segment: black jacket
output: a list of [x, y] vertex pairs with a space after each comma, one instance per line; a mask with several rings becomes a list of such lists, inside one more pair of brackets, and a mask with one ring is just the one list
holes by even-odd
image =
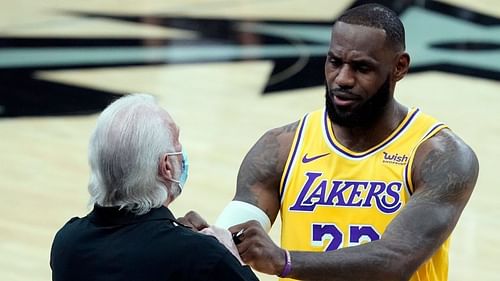
[[113, 207], [105, 207], [95, 206], [93, 211], [84, 218], [72, 218], [55, 236], [51, 250], [50, 265], [52, 269], [52, 277], [54, 281], [104, 280], [109, 281], [118, 280], [123, 281], [172, 280], [176, 281], [193, 280], [229, 280], [233, 281], [242, 280], [258, 280], [249, 267], [240, 265], [236, 258], [221, 244], [213, 237], [196, 233], [176, 222], [171, 212], [165, 207], [153, 209], [145, 215], [137, 216], [132, 213]]

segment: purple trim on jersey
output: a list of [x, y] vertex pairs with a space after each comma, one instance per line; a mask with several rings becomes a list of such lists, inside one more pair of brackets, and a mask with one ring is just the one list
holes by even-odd
[[428, 137], [428, 136], [434, 132], [434, 130], [441, 126], [444, 126], [444, 123], [439, 123], [435, 125], [423, 138], [424, 139]]
[[411, 187], [410, 188], [409, 179], [408, 169], [410, 162], [409, 160], [405, 167], [404, 174], [404, 176], [406, 187], [407, 190], [410, 195], [410, 197], [413, 193], [413, 191]]
[[[408, 171], [409, 163], [411, 162], [408, 162], [408, 163], [405, 167], [404, 173], [406, 186], [409, 193], [411, 196], [413, 193], [413, 189], [412, 191], [409, 182], [409, 176], [411, 176]], [[445, 125], [444, 123], [439, 123], [435, 125], [429, 130], [429, 132], [421, 139], [423, 140], [425, 139], [430, 135], [434, 133], [436, 133], [440, 130], [437, 131], [435, 130], [442, 126], [446, 126]]]
[[302, 123], [300, 127], [296, 141], [296, 143], [292, 153], [292, 157], [291, 158], [286, 172], [281, 191], [280, 197], [280, 201], [281, 201], [283, 196], [284, 196], [286, 186], [287, 186], [288, 177], [290, 173], [292, 167], [297, 153], [300, 142], [301, 142], [303, 130], [309, 114], [307, 114], [302, 118]]
[[407, 121], [399, 130], [395, 135], [381, 144], [374, 148], [360, 155], [355, 155], [343, 150], [342, 148], [336, 145], [332, 138], [328, 129], [328, 117], [326, 109], [325, 108], [324, 115], [324, 129], [329, 142], [337, 151], [346, 156], [357, 159], [362, 158], [372, 153], [385, 146], [399, 136], [408, 126], [420, 110], [418, 109], [417, 108]]

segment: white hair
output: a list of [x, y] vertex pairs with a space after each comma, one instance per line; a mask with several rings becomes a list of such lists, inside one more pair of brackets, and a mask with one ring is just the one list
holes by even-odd
[[104, 206], [119, 206], [139, 215], [146, 213], [152, 208], [161, 207], [167, 199], [169, 194], [165, 183], [160, 180], [158, 173], [160, 157], [165, 153], [173, 151], [173, 138], [172, 131], [173, 121], [165, 110], [160, 107], [151, 95], [141, 94], [133, 94], [121, 98], [109, 105], [100, 115], [89, 143], [89, 161], [91, 172], [88, 189], [91, 197], [89, 203]]

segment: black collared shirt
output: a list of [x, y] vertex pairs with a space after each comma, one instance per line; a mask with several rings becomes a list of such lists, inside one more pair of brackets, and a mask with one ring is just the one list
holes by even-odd
[[137, 216], [130, 212], [113, 207], [105, 207], [95, 206], [93, 211], [85, 217], [81, 218], [74, 217], [59, 230], [54, 239], [51, 252], [50, 263], [52, 270], [52, 280], [57, 281], [102, 280], [111, 281], [118, 280], [123, 281], [172, 280], [176, 281], [193, 280], [232, 280], [258, 280], [248, 266], [241, 266], [235, 257], [221, 244], [213, 237], [196, 233], [176, 222], [171, 212], [165, 207], [153, 209], [145, 215]]

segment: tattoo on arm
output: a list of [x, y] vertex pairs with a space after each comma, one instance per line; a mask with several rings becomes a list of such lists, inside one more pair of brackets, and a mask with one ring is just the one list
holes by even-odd
[[[408, 280], [419, 266], [435, 253], [435, 252], [449, 236], [456, 224], [473, 190], [477, 179], [479, 167], [477, 158], [472, 150], [456, 136], [449, 131], [442, 131], [421, 145], [415, 158], [413, 169], [413, 178], [416, 189], [408, 203], [388, 226], [380, 240], [356, 246], [323, 253], [305, 252], [292, 252], [293, 267], [291, 277], [302, 280]], [[358, 269], [363, 265], [363, 270]]]
[[240, 167], [237, 182], [237, 191], [234, 199], [244, 201], [260, 207], [264, 210], [273, 221], [279, 208], [279, 184], [281, 176], [288, 154], [295, 131], [298, 126], [298, 121], [285, 126], [270, 130], [264, 134], [250, 150], [245, 157]]
[[426, 188], [422, 191], [421, 198], [434, 201], [453, 203], [466, 203], [472, 191], [478, 176], [479, 166], [477, 158], [471, 149], [449, 132], [443, 132], [436, 136], [438, 143], [435, 148], [424, 152], [423, 160], [420, 165], [421, 169], [415, 170], [414, 177], [418, 180], [417, 185]]
[[[420, 159], [416, 159], [413, 174], [416, 190], [408, 204], [389, 226], [384, 234], [385, 238], [390, 239], [393, 247], [402, 253], [401, 258], [408, 265], [415, 270], [423, 262], [433, 255], [433, 254], [450, 235], [471, 195], [478, 176], [479, 166], [478, 161], [473, 151], [455, 135], [447, 130], [439, 133], [417, 151]], [[413, 255], [403, 255], [409, 252]]]

